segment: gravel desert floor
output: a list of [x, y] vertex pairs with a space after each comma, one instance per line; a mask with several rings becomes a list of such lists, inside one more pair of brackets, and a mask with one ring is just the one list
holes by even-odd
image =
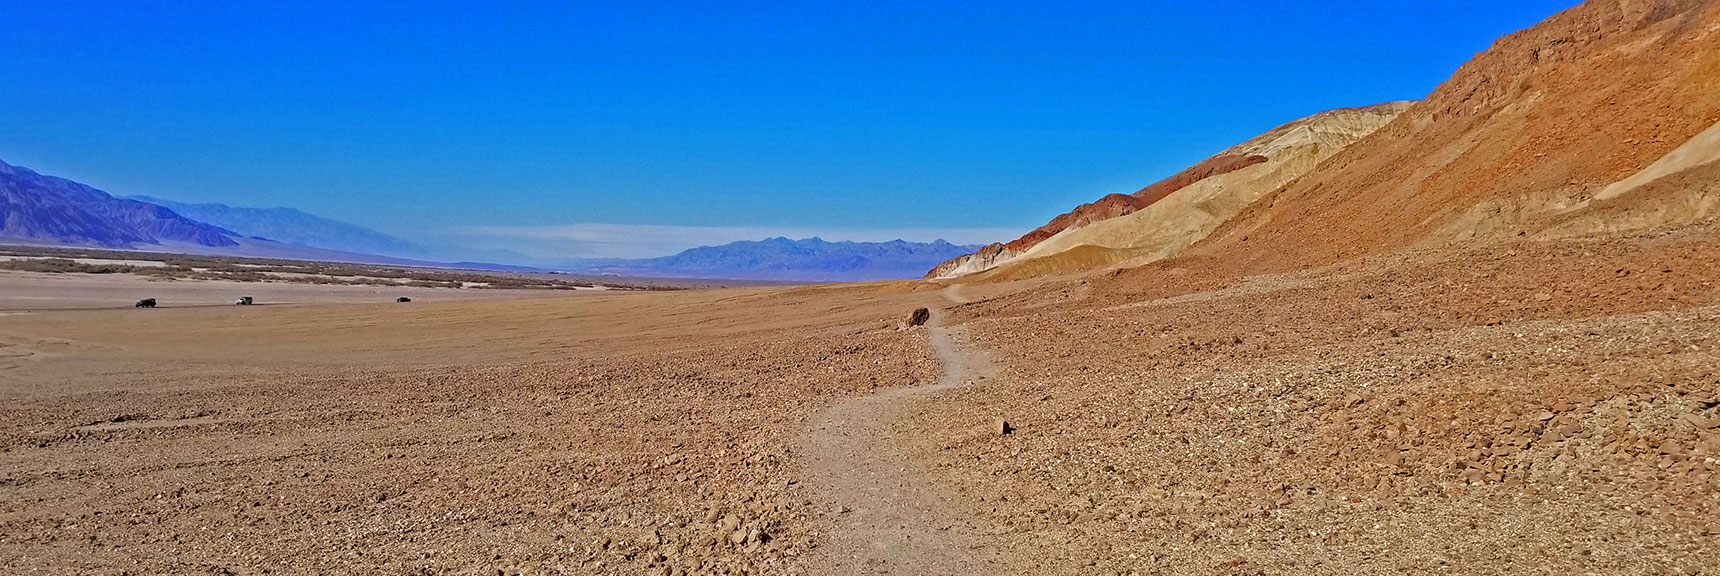
[[[1720, 259], [1720, 234], [1712, 224], [1626, 237], [1529, 240], [1459, 251], [1431, 250], [1284, 275], [1228, 280], [1220, 273], [1165, 264], [1039, 287], [957, 307], [949, 315], [1006, 366], [991, 385], [954, 391], [898, 427], [916, 455], [980, 511], [1021, 573], [1180, 574], [1720, 574]], [[1006, 418], [1018, 431], [1003, 437], [964, 424], [980, 418]]]
[[933, 382], [938, 370], [921, 330], [898, 330], [902, 310], [942, 301], [937, 292], [863, 286], [628, 293], [581, 293], [559, 297], [428, 302], [49, 311], [0, 315], [0, 571], [8, 573], [644, 573], [649, 572], [776, 573], [793, 569], [814, 545], [821, 512], [810, 505], [795, 449], [811, 415], [837, 399]]
[[[947, 286], [930, 282], [627, 293], [586, 292], [467, 300], [9, 312], [0, 318], [0, 572], [80, 574], [447, 573], [502, 574], [1155, 574], [1712, 574], [1720, 564], [1720, 261], [1720, 234], [1712, 223], [1647, 235], [1516, 240], [1504, 245], [1419, 251], [1285, 274], [1241, 278], [1186, 262], [1028, 284]], [[915, 307], [938, 309], [929, 328], [903, 326]]]

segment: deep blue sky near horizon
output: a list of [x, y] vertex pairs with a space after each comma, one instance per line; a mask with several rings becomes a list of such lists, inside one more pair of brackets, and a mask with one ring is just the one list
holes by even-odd
[[[1172, 2], [657, 3], [607, 2], [410, 3], [32, 2], [9, 6], [0, 44], [9, 80], [0, 86], [0, 159], [119, 193], [248, 206], [288, 206], [413, 237], [459, 237], [476, 247], [527, 246], [539, 251], [576, 252], [593, 222], [610, 237], [583, 240], [625, 247], [629, 226], [718, 227], [739, 235], [821, 231], [827, 237], [908, 234], [975, 242], [1030, 228], [1071, 206], [1111, 192], [1129, 192], [1277, 124], [1326, 109], [1422, 97], [1497, 36], [1524, 28], [1576, 2], [1572, 0], [1342, 2]], [[584, 256], [660, 251], [591, 249]]]

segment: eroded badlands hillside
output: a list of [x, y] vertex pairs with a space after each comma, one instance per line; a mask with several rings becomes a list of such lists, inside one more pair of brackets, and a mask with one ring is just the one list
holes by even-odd
[[1409, 102], [1394, 102], [1363, 108], [1333, 110], [1290, 122], [1205, 160], [1173, 176], [1128, 195], [1113, 194], [1089, 204], [1085, 204], [1012, 242], [987, 246], [976, 253], [946, 261], [927, 274], [931, 278], [955, 278], [1010, 267], [1011, 273], [988, 275], [993, 278], [1033, 276], [1095, 268], [1133, 259], [1145, 261], [1172, 255], [1201, 238], [1255, 200], [1312, 171], [1323, 160], [1386, 124], [1408, 107]]
[[1704, 0], [1661, 0], [1636, 2], [1586, 2], [1525, 31], [1507, 36], [1458, 70], [1451, 79], [1384, 128], [1328, 160], [1323, 167], [1251, 207], [1194, 251], [1258, 272], [1331, 262], [1346, 257], [1451, 242], [1476, 242], [1523, 234], [1562, 234], [1620, 227], [1608, 217], [1584, 218], [1590, 212], [1655, 212], [1657, 216], [1631, 223], [1640, 226], [1669, 226], [1696, 221], [1716, 214], [1704, 179], [1689, 180], [1679, 189], [1636, 195], [1614, 186], [1661, 162], [1652, 179], [1698, 168], [1718, 157], [1714, 138], [1696, 139], [1720, 123], [1720, 3]]
[[1672, 183], [1676, 174], [1720, 159], [1720, 50], [1716, 50], [1714, 2], [1704, 0], [1584, 3], [1529, 29], [1505, 37], [1464, 66], [1423, 101], [1330, 112], [1297, 121], [1216, 156], [1132, 196], [1116, 195], [1079, 207], [1026, 236], [940, 265], [927, 277], [1019, 278], [1140, 264], [1185, 253], [1212, 255], [1242, 271], [1275, 271], [1438, 243], [1492, 240], [1521, 233], [1561, 234], [1687, 224], [1717, 213], [1699, 178], [1686, 178], [1682, 189], [1626, 195], [1651, 182]]

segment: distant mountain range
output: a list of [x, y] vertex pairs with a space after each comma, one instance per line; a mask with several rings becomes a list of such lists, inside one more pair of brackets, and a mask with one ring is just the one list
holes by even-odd
[[141, 201], [116, 198], [103, 191], [66, 179], [44, 175], [0, 161], [0, 237], [31, 241], [119, 248], [129, 248], [175, 242], [204, 247], [237, 247], [239, 243], [234, 232], [185, 217], [166, 207]]
[[[443, 264], [421, 260], [430, 251], [411, 242], [356, 225], [309, 214], [293, 208], [247, 208], [216, 204], [190, 204], [142, 196], [116, 197], [86, 185], [0, 162], [0, 242], [73, 245], [204, 254], [523, 271], [540, 268], [471, 262]], [[938, 263], [976, 250], [978, 246], [960, 246], [944, 242], [828, 242], [818, 238], [795, 240], [778, 238], [695, 248], [662, 258], [569, 262], [559, 268], [586, 273], [658, 277], [793, 281], [855, 281], [912, 278]]]
[[426, 257], [429, 251], [410, 242], [357, 225], [310, 214], [291, 207], [261, 208], [236, 207], [217, 203], [184, 203], [144, 196], [128, 196], [127, 198], [166, 207], [183, 216], [249, 236], [266, 238], [283, 243], [350, 252], [402, 257]]
[[628, 261], [588, 267], [584, 271], [640, 276], [836, 282], [914, 278], [938, 263], [976, 250], [979, 246], [960, 246], [942, 240], [926, 243], [897, 240], [886, 242], [829, 242], [817, 237], [798, 240], [779, 237], [756, 241], [740, 241], [722, 245], [693, 248], [672, 256]]
[[397, 265], [436, 265], [432, 263], [330, 248], [289, 244], [202, 221], [160, 204], [136, 199], [115, 197], [106, 192], [67, 179], [45, 175], [0, 161], [0, 243], [68, 245], [195, 254], [374, 263]]

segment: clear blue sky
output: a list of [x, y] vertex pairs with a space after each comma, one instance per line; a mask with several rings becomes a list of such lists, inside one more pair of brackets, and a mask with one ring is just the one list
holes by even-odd
[[1277, 124], [1324, 109], [1422, 97], [1489, 42], [1574, 4], [1574, 0], [1352, 1], [1319, 2], [857, 2], [851, 3], [419, 2], [26, 2], [9, 5], [0, 44], [7, 80], [0, 84], [0, 159], [123, 193], [254, 206], [287, 206], [420, 237], [473, 227], [538, 230], [585, 223], [804, 230], [1025, 229], [1106, 192], [1129, 192]]

